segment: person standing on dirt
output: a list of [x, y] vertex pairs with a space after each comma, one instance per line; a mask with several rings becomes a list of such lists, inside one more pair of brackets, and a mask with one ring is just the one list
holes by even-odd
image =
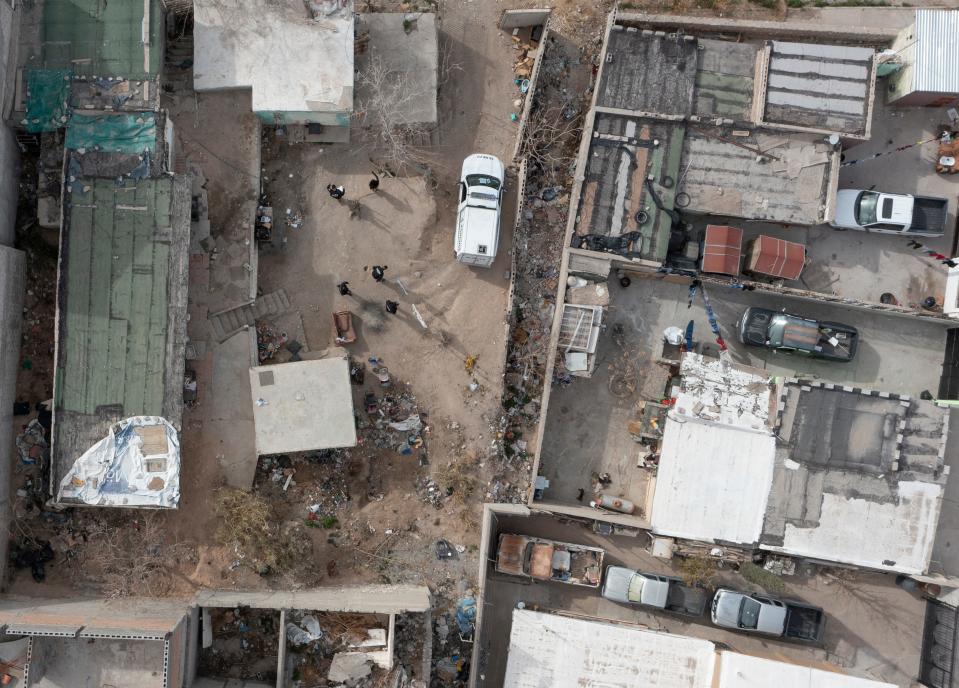
[[352, 293], [348, 286], [350, 282], [344, 281], [337, 285], [338, 290], [341, 296], [351, 296]]
[[385, 272], [388, 268], [388, 266], [382, 266], [374, 265], [371, 272], [372, 276], [377, 283], [382, 282], [385, 276]]
[[327, 190], [330, 196], [335, 199], [338, 200], [342, 199], [345, 195], [345, 188], [331, 183], [327, 186]]
[[390, 300], [386, 300], [385, 304], [385, 308], [388, 313], [392, 314], [396, 314], [399, 306], [398, 302]]
[[379, 176], [376, 171], [372, 171], [373, 178], [369, 182], [369, 187], [370, 191], [375, 193], [378, 189], [380, 184]]

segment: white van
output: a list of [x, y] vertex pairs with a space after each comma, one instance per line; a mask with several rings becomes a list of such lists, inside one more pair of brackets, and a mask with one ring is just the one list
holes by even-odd
[[482, 267], [492, 267], [498, 247], [501, 205], [505, 172], [504, 164], [494, 156], [483, 154], [473, 154], [464, 159], [459, 186], [459, 198], [454, 245], [456, 260], [462, 263]]

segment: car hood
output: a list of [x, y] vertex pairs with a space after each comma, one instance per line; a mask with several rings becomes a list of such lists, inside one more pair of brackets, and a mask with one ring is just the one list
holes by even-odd
[[837, 194], [835, 206], [836, 208], [835, 217], [832, 223], [833, 225], [843, 227], [860, 227], [855, 217], [855, 203], [858, 196], [861, 192], [860, 190], [840, 190]]
[[462, 166], [460, 181], [464, 181], [467, 175], [477, 174], [493, 176], [503, 182], [506, 171], [503, 164], [497, 157], [485, 154], [472, 154], [465, 159]]
[[713, 610], [713, 621], [718, 625], [737, 629], [739, 621], [739, 613], [743, 595], [739, 593], [724, 591], [718, 591], [716, 594], [716, 605]]
[[611, 566], [607, 568], [605, 580], [602, 591], [602, 596], [608, 599], [619, 602], [630, 602], [628, 595], [631, 580], [635, 572], [627, 568], [616, 566]]

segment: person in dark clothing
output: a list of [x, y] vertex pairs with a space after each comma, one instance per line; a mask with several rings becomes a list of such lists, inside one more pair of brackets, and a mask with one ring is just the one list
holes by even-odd
[[352, 295], [352, 293], [348, 286], [349, 282], [347, 281], [343, 281], [337, 285], [340, 295], [344, 296], [348, 296]]
[[374, 265], [371, 272], [372, 276], [376, 282], [382, 282], [385, 276], [385, 272], [388, 268], [388, 266], [382, 266]]
[[399, 306], [398, 302], [390, 300], [386, 300], [385, 308], [388, 313], [392, 314], [396, 314]]
[[369, 188], [372, 192], [376, 192], [378, 189], [380, 184], [380, 180], [378, 174], [374, 171], [372, 171], [373, 177], [369, 182]]
[[577, 498], [578, 501], [582, 502], [584, 498], [585, 493], [585, 489], [583, 488], [579, 488]]
[[330, 184], [327, 186], [327, 190], [330, 196], [335, 199], [338, 200], [342, 199], [345, 195], [345, 188], [334, 184]]

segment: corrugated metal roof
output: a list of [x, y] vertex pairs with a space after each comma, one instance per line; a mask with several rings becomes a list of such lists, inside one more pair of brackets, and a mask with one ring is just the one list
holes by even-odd
[[770, 55], [764, 121], [855, 134], [864, 134], [873, 84], [871, 66], [874, 50], [867, 48], [773, 41]]
[[[138, 0], [118, 2], [103, 0], [46, 0], [43, 17], [43, 63], [47, 69], [73, 69], [77, 74], [134, 78], [153, 77], [160, 73], [164, 30], [164, 16], [160, 0], [150, 0], [148, 4]], [[146, 7], [148, 11], [149, 46], [142, 41]]]
[[913, 90], [943, 93], [959, 93], [959, 15], [959, 11], [929, 10], [917, 10], [915, 30], [915, 58]]

